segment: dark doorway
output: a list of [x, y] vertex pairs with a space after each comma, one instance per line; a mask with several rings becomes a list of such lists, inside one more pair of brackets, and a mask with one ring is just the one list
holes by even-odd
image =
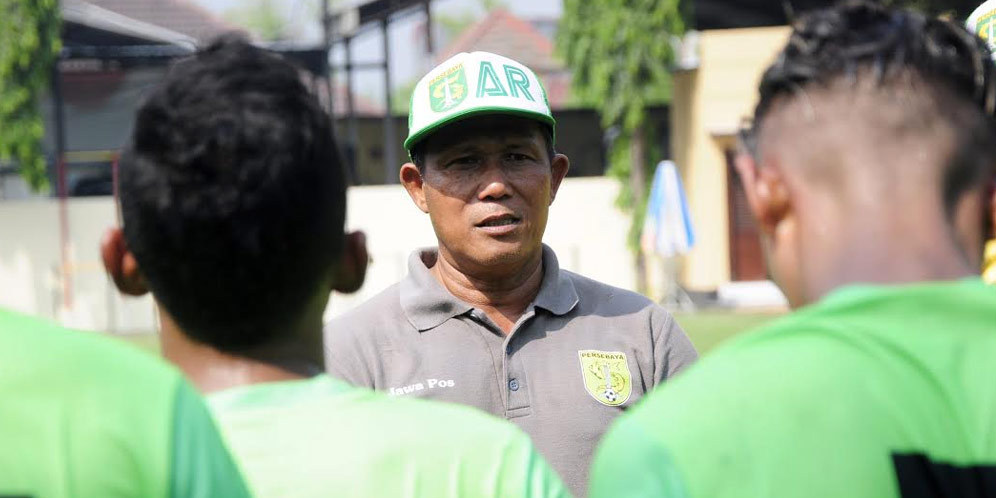
[[733, 151], [729, 149], [726, 153], [727, 167], [729, 241], [731, 281], [739, 281], [764, 280], [768, 278], [757, 226], [750, 211], [745, 192], [739, 176], [733, 166]]

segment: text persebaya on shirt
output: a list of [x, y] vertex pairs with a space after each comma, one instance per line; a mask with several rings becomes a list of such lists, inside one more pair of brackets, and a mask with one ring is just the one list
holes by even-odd
[[595, 351], [579, 351], [579, 355], [583, 358], [593, 358], [615, 360], [625, 360], [626, 356], [621, 353], [610, 353]]

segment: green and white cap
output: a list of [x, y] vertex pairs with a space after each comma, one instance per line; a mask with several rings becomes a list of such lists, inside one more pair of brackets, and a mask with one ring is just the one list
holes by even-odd
[[404, 148], [410, 152], [414, 145], [442, 126], [471, 116], [485, 114], [512, 114], [534, 119], [553, 127], [555, 122], [550, 110], [545, 90], [534, 72], [527, 67], [511, 59], [488, 52], [458, 53], [434, 68], [417, 83], [411, 98], [409, 114], [409, 134], [404, 143]]
[[979, 6], [969, 17], [966, 23], [967, 29], [980, 37], [986, 42], [990, 49], [994, 54], [994, 59], [996, 59], [996, 0], [988, 0]]

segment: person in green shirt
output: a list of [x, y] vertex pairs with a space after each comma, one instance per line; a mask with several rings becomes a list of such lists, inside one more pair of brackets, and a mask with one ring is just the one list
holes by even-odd
[[996, 177], [995, 69], [983, 42], [960, 26], [907, 11], [855, 2], [814, 12], [795, 22], [789, 42], [764, 74], [751, 129], [745, 130], [736, 164], [760, 230], [770, 270], [796, 312], [758, 330], [731, 340], [622, 417], [600, 444], [592, 469], [591, 496], [738, 497], [742, 496], [831, 497], [996, 496], [996, 290], [978, 279], [982, 248], [992, 226], [990, 185]]
[[179, 498], [248, 497], [245, 483], [222, 442], [203, 401], [176, 369], [127, 345], [89, 333], [66, 330], [33, 317], [0, 309], [0, 394], [6, 400], [0, 404], [0, 497], [65, 498]]
[[350, 386], [323, 374], [322, 316], [331, 290], [355, 291], [362, 283], [367, 261], [364, 237], [359, 233], [343, 234], [347, 187], [328, 115], [302, 82], [298, 69], [284, 59], [235, 37], [225, 37], [172, 69], [139, 110], [133, 133], [120, 161], [120, 192], [123, 228], [110, 230], [101, 247], [105, 265], [123, 293], [141, 294], [150, 289], [159, 306], [162, 351], [204, 391], [225, 437], [256, 495], [264, 497], [388, 496], [395, 497], [566, 497], [562, 483], [535, 451], [527, 436], [511, 425], [470, 408], [395, 398]]

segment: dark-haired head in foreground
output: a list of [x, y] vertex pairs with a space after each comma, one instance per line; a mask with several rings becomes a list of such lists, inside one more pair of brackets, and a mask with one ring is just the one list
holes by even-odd
[[765, 243], [771, 271], [794, 306], [812, 302], [839, 285], [854, 282], [882, 283], [948, 279], [978, 273], [983, 242], [992, 225], [988, 188], [996, 173], [996, 129], [992, 118], [996, 101], [996, 81], [989, 51], [980, 39], [951, 22], [867, 4], [858, 3], [814, 14], [798, 22], [786, 47], [763, 76], [752, 128], [742, 135], [745, 153], [736, 162]]
[[258, 366], [296, 375], [322, 371], [321, 317], [331, 289], [354, 290], [362, 279], [366, 256], [361, 235], [344, 236], [345, 182], [328, 115], [301, 81], [299, 70], [281, 57], [229, 36], [175, 66], [139, 109], [131, 138], [120, 161], [120, 195], [124, 229], [110, 230], [101, 248], [106, 266], [121, 290], [135, 295], [151, 290], [161, 307], [164, 355], [193, 369], [219, 370], [194, 350], [208, 345], [205, 355], [218, 362], [244, 357], [262, 361]]

